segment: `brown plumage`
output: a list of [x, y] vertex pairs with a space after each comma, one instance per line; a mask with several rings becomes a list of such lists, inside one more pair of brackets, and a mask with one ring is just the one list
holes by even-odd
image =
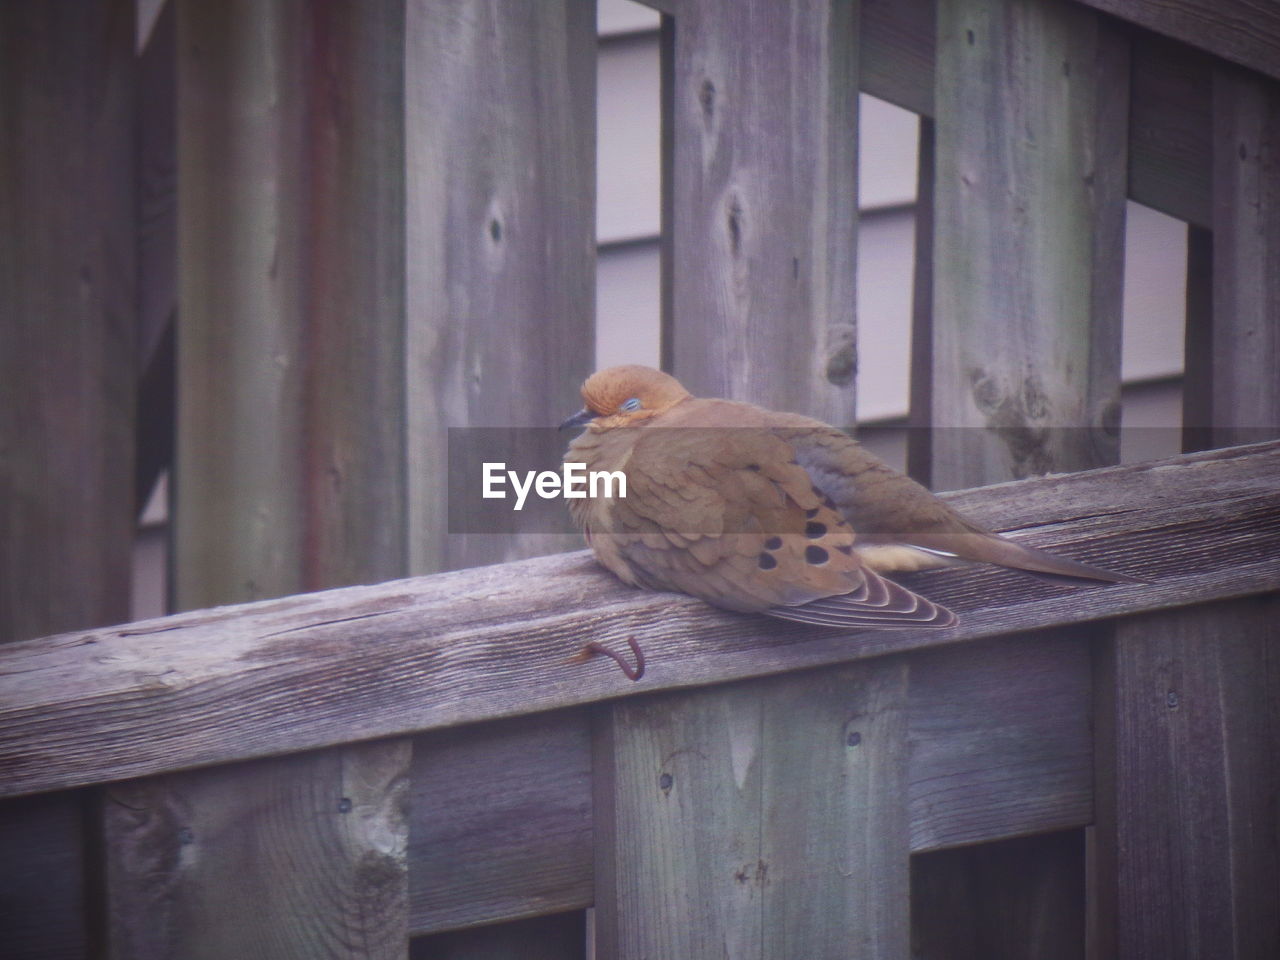
[[570, 499], [571, 510], [600, 563], [630, 585], [688, 593], [721, 607], [829, 626], [944, 627], [956, 622], [952, 612], [880, 575], [981, 560], [1056, 580], [1122, 582], [1130, 578], [1009, 541], [968, 521], [921, 485], [887, 466], [838, 429], [812, 419], [727, 400], [693, 398], [673, 377], [643, 366], [621, 366], [597, 372], [581, 387], [585, 408], [564, 424], [587, 427], [570, 445], [564, 460], [583, 463], [587, 471], [621, 471], [627, 477], [627, 497]]

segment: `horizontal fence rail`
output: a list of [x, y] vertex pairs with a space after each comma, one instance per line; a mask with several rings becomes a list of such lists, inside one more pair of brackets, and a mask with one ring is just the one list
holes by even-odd
[[[948, 496], [964, 512], [1016, 536], [1150, 580], [1141, 584], [1063, 589], [995, 569], [976, 567], [912, 575], [912, 586], [958, 611], [962, 622], [946, 632], [868, 631], [847, 635], [726, 613], [686, 597], [627, 589], [578, 553], [189, 613], [113, 628], [80, 632], [0, 646], [0, 792], [12, 795], [106, 782], [579, 705], [617, 696], [728, 680], [1265, 592], [1280, 583], [1280, 443], [1268, 443], [1149, 463], [997, 485]], [[635, 636], [651, 662], [644, 682], [635, 686], [602, 665], [567, 662], [588, 641], [619, 645]]]

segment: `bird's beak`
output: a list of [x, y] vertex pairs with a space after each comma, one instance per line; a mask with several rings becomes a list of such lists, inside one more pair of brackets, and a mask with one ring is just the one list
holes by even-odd
[[595, 414], [588, 409], [584, 408], [562, 422], [559, 427], [559, 430], [581, 427], [585, 425], [595, 418]]

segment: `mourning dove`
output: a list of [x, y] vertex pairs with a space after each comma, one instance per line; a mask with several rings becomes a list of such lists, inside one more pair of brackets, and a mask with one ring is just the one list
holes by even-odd
[[599, 563], [630, 585], [687, 593], [720, 607], [826, 626], [947, 627], [957, 620], [951, 611], [880, 575], [888, 572], [917, 570], [974, 561], [994, 563], [1055, 580], [1131, 582], [1130, 578], [1010, 541], [965, 519], [921, 485], [886, 465], [840, 430], [813, 419], [727, 400], [693, 398], [675, 378], [648, 367], [628, 365], [598, 371], [581, 386], [585, 408], [561, 425], [587, 427], [569, 446], [564, 461], [583, 464], [586, 472], [619, 471], [626, 477], [626, 496], [587, 496], [569, 503]]

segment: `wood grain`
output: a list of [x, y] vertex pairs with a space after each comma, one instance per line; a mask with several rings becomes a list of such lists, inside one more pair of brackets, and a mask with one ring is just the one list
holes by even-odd
[[117, 784], [108, 790], [106, 803], [107, 879], [110, 956], [127, 960], [266, 956], [306, 958], [402, 958], [407, 944], [406, 811], [410, 749], [407, 740], [296, 755], [289, 758]]
[[936, 124], [932, 119], [922, 118], [919, 127], [917, 182], [917, 199], [915, 207], [914, 244], [909, 372], [909, 405], [906, 470], [911, 477], [926, 487], [932, 488], [932, 458], [934, 443], [932, 414], [933, 400], [933, 322], [934, 222], [936, 146]]
[[[1210, 114], [1212, 57], [1194, 46], [1141, 30], [1125, 31], [1132, 58], [1129, 104], [1127, 194], [1133, 200], [1190, 223], [1208, 226], [1211, 216], [1212, 123]], [[930, 119], [935, 117], [936, 0], [862, 0], [860, 89]], [[1108, 160], [1119, 173], [1125, 163]]]
[[1162, 37], [1135, 31], [1132, 37], [1132, 81], [1129, 138], [1129, 198], [1194, 225], [1209, 227], [1212, 215], [1212, 59], [1199, 50]]
[[597, 950], [608, 957], [846, 957], [853, 946], [859, 956], [886, 957], [906, 954], [907, 826], [903, 790], [906, 748], [906, 662], [887, 659], [819, 674], [797, 675], [699, 692], [635, 699], [602, 709], [595, 756]]
[[1184, 368], [1182, 388], [1182, 450], [1186, 452], [1214, 448], [1213, 429], [1210, 419], [1213, 407], [1213, 233], [1205, 227], [1188, 226], [1187, 239], [1184, 343]]
[[135, 302], [133, 5], [127, 0], [103, 0], [93, 3], [22, 1], [0, 5], [0, 282], [4, 319], [0, 326], [0, 504], [0, 642], [108, 623], [128, 616], [132, 524], [135, 363], [133, 347]]
[[[594, 4], [563, 0], [511, 4], [505, 0], [414, 0], [407, 4], [406, 137], [408, 245], [406, 286], [410, 317], [406, 344], [409, 495], [407, 525], [439, 535], [414, 538], [407, 571], [423, 573], [563, 550], [563, 541], [535, 535], [445, 534], [447, 429], [479, 426], [554, 427], [582, 405], [576, 389], [594, 366], [596, 50]], [[564, 442], [547, 431], [529, 431], [529, 446], [508, 459], [549, 465], [560, 462]], [[483, 527], [463, 515], [453, 525], [466, 532]]]
[[[579, 910], [593, 904], [590, 726], [588, 710], [574, 709], [438, 731], [415, 739], [409, 803], [410, 932], [426, 934], [559, 910]], [[909, 664], [907, 787], [910, 847], [916, 853], [1082, 825], [1092, 821], [1088, 643], [1061, 630], [916, 653]], [[42, 797], [43, 808], [66, 794]]]
[[[213, 5], [184, 1], [177, 7], [179, 218], [178, 446], [175, 476], [174, 599], [179, 608], [259, 598], [407, 573], [410, 539], [427, 532], [409, 529], [405, 429], [404, 12], [396, 2], [308, 4], [291, 0]], [[411, 745], [405, 740], [298, 755], [281, 765], [233, 766], [124, 785], [124, 801], [106, 808], [110, 955], [131, 958], [251, 955], [262, 950], [281, 957], [403, 957], [408, 935], [405, 794]], [[288, 702], [276, 705], [282, 719], [292, 716]]]
[[[1280, 582], [1280, 498], [1275, 483], [1280, 445], [1274, 443], [1085, 473], [992, 486], [950, 498], [960, 510], [1001, 530], [1024, 529], [1027, 542], [1150, 579], [1146, 584], [1066, 588], [985, 567], [957, 568], [912, 576], [911, 586], [960, 611], [961, 623], [947, 632], [865, 631], [849, 634], [799, 627], [715, 610], [691, 598], [626, 589], [581, 553], [184, 614], [116, 628], [62, 635], [0, 647], [0, 789], [5, 795], [55, 789], [523, 714], [655, 690], [723, 681], [1016, 632], [1267, 592]], [[651, 662], [645, 682], [633, 685], [607, 662], [566, 663], [587, 641], [620, 644], [636, 636]]]
[[673, 371], [697, 396], [727, 396], [813, 415], [837, 424], [854, 423], [855, 325], [858, 3], [812, 0], [783, 5], [767, 0], [708, 0], [682, 6], [676, 22], [670, 148], [671, 229], [669, 262], [674, 263], [669, 324]]
[[174, 530], [176, 603], [184, 609], [403, 575], [407, 568], [404, 330], [403, 13], [395, 2], [315, 6], [278, 0], [269, 4], [181, 2], [178, 6], [180, 323], [178, 342], [179, 406]]
[[591, 862], [591, 772], [589, 719], [586, 710], [577, 709], [440, 731], [415, 740], [410, 809], [410, 930], [418, 934], [582, 908], [592, 903]]
[[1190, 44], [1216, 56], [1238, 63], [1275, 78], [1280, 78], [1280, 10], [1268, 0], [1080, 0], [1084, 4]]
[[1214, 446], [1271, 439], [1280, 433], [1280, 257], [1280, 82], [1263, 80], [1241, 70], [1221, 66], [1213, 74], [1214, 152], [1212, 364], [1211, 407], [1196, 422], [1212, 424]]
[[1125, 42], [1097, 14], [1064, 5], [1002, 0], [949, 0], [939, 5], [936, 89], [936, 169], [933, 242], [932, 421], [937, 428], [931, 475], [936, 488], [951, 489], [1055, 470], [1081, 469], [1118, 460], [1120, 322], [1123, 254], [1128, 60]]
[[[134, 498], [136, 251], [134, 172], [136, 74], [133, 0], [17, 0], [0, 4], [0, 563], [0, 644], [53, 632], [108, 624], [128, 616]], [[14, 960], [83, 957], [91, 947], [94, 894], [85, 855], [94, 831], [85, 828], [93, 796], [77, 793], [0, 804], [0, 953]]]
[[[1093, 819], [1089, 643], [1069, 632], [1049, 631], [917, 654], [912, 658], [907, 712], [910, 748], [906, 777], [911, 850], [924, 851], [1082, 825]], [[410, 810], [410, 930], [426, 933], [587, 906], [593, 902], [590, 730], [588, 711], [577, 709], [438, 731], [415, 740]]]
[[918, 852], [1080, 826], [1092, 820], [1091, 660], [1086, 627], [1005, 638], [916, 654], [911, 658], [909, 723], [910, 729], [909, 794], [912, 850]]
[[1280, 923], [1273, 907], [1280, 882], [1280, 833], [1276, 821], [1275, 798], [1280, 785], [1280, 673], [1274, 644], [1280, 603], [1273, 594], [1172, 613], [1154, 613], [1119, 622], [1114, 643], [1103, 649], [1102, 673], [1113, 691], [1100, 701], [1097, 718], [1101, 755], [1109, 775], [1099, 780], [1099, 844], [1102, 855], [1102, 943], [1120, 956], [1253, 958], [1280, 953]]
[[936, 35], [935, 29], [937, 0], [861, 0], [860, 86], [863, 91], [928, 118], [934, 118], [934, 75]]

